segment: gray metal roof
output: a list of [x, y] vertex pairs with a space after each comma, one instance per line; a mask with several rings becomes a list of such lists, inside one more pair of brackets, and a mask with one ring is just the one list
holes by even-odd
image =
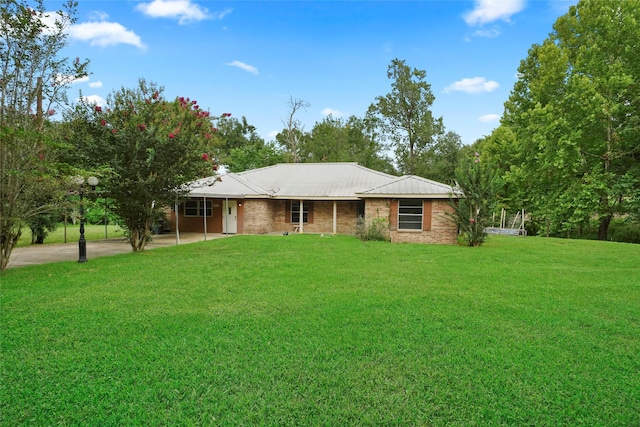
[[224, 198], [246, 198], [257, 197], [259, 198], [270, 197], [269, 192], [260, 186], [248, 181], [237, 174], [229, 173], [219, 177], [211, 177], [196, 181], [190, 184], [190, 188], [194, 188], [189, 193], [191, 197]]
[[426, 197], [431, 198], [449, 198], [454, 191], [451, 186], [438, 182], [412, 175], [405, 175], [390, 182], [377, 187], [356, 193], [362, 197], [391, 197], [422, 198]]
[[415, 176], [398, 177], [369, 169], [354, 163], [296, 163], [280, 164], [239, 173], [230, 173], [222, 176], [220, 181], [211, 183], [212, 179], [208, 178], [191, 183], [191, 197], [230, 198], [266, 198], [318, 200], [356, 200], [366, 197], [429, 197], [441, 198], [448, 197], [452, 190], [450, 186]]
[[381, 185], [395, 179], [396, 177], [360, 166], [356, 163], [346, 163], [297, 163], [281, 164], [240, 173], [238, 175], [271, 191], [273, 198], [336, 199], [359, 199], [356, 193], [361, 190]]

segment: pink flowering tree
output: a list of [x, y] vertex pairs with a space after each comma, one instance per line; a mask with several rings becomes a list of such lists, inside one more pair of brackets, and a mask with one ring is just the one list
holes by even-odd
[[133, 251], [142, 251], [150, 240], [152, 225], [162, 217], [167, 206], [171, 206], [187, 194], [183, 184], [190, 181], [215, 174], [217, 167], [214, 151], [217, 139], [216, 121], [221, 117], [212, 115], [201, 107], [196, 100], [182, 97], [167, 101], [163, 96], [163, 88], [140, 79], [137, 89], [123, 88], [109, 95], [106, 106], [81, 104], [70, 118], [69, 137], [74, 147], [81, 156], [77, 159], [85, 168], [100, 171], [100, 191], [102, 196], [111, 199], [114, 212], [118, 215], [127, 231]]
[[457, 225], [461, 239], [469, 246], [477, 247], [483, 244], [487, 236], [485, 229], [491, 225], [492, 216], [496, 203], [496, 197], [498, 185], [498, 180], [495, 173], [490, 170], [488, 166], [481, 163], [479, 153], [476, 152], [471, 160], [461, 163], [456, 172], [456, 186], [458, 193], [451, 196], [450, 205], [453, 209], [453, 213], [447, 213], [449, 219]]

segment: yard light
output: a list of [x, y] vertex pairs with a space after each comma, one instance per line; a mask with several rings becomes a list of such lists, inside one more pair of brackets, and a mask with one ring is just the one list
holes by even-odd
[[[80, 228], [79, 251], [79, 257], [78, 262], [81, 263], [87, 262], [86, 251], [86, 240], [84, 234], [84, 220], [85, 222], [84, 213], [84, 206], [83, 202], [84, 192], [85, 187], [84, 186], [85, 181], [83, 177], [80, 176], [76, 178], [76, 182], [80, 187], [79, 196], [80, 194]], [[99, 182], [98, 178], [92, 176], [87, 179], [87, 183], [90, 185], [92, 190], [95, 190], [95, 188]]]

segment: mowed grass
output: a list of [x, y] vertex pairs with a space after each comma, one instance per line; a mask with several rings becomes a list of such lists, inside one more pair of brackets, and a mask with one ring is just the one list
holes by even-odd
[[91, 260], [84, 265], [73, 262], [12, 269], [1, 275], [1, 343], [0, 420], [3, 425], [456, 425], [640, 425], [640, 245], [554, 239], [493, 237], [481, 248], [363, 242], [344, 236], [295, 235], [291, 236], [241, 236]]
[[[65, 239], [65, 228], [63, 224], [59, 224], [55, 231], [48, 233], [43, 244], [57, 244], [62, 243], [77, 242], [80, 237], [80, 227], [79, 223], [74, 224], [68, 223], [66, 229], [66, 242]], [[94, 240], [100, 240], [105, 239], [105, 225], [97, 225], [85, 224], [85, 239], [89, 241]], [[114, 225], [108, 225], [106, 232], [107, 238], [115, 238], [124, 236], [124, 232], [121, 227]], [[27, 227], [25, 227], [19, 240], [17, 246], [22, 247], [31, 245], [31, 230]]]

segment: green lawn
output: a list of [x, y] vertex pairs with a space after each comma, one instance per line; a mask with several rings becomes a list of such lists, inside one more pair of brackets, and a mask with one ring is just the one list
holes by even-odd
[[[44, 239], [45, 244], [52, 244], [73, 242], [77, 242], [80, 236], [79, 227], [79, 223], [74, 224], [68, 223], [66, 229], [66, 241], [65, 238], [65, 228], [62, 223]], [[105, 239], [105, 225], [91, 225], [87, 224], [85, 227], [85, 240], [96, 240]], [[28, 227], [24, 227], [21, 237], [18, 242], [18, 247], [23, 247], [31, 245], [31, 231]], [[110, 225], [107, 227], [106, 234], [108, 238], [115, 238], [124, 236], [123, 230], [120, 226]]]
[[4, 425], [391, 425], [573, 425], [640, 426], [640, 245], [554, 239], [493, 237], [482, 248], [361, 242], [352, 237], [290, 236], [242, 236], [90, 260], [86, 265], [74, 262], [10, 269], [1, 276], [1, 334], [0, 423]]

